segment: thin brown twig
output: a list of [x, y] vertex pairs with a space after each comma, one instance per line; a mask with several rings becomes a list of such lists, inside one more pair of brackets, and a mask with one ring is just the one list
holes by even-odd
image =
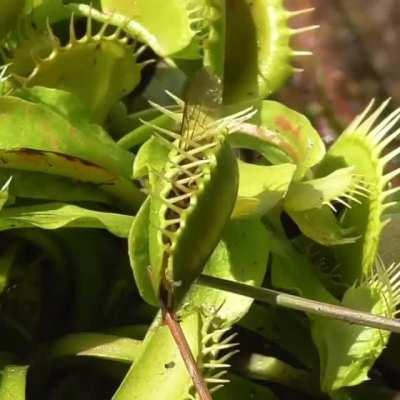
[[254, 287], [237, 282], [205, 275], [201, 275], [198, 280], [197, 284], [235, 293], [266, 303], [300, 311], [319, 316], [332, 318], [352, 324], [356, 324], [389, 331], [397, 333], [400, 333], [400, 321], [392, 318], [388, 318], [365, 312], [354, 310], [343, 306], [330, 304], [309, 299], [266, 288]]
[[199, 396], [200, 400], [212, 400], [212, 398], [205, 381], [198, 367], [184, 333], [175, 313], [163, 304], [162, 303], [163, 321], [168, 327], [174, 339], [184, 362], [188, 372], [192, 379], [195, 388]]

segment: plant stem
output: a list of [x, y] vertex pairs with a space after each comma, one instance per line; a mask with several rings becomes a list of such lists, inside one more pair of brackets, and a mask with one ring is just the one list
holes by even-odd
[[173, 337], [185, 364], [188, 372], [191, 377], [196, 390], [199, 396], [200, 400], [212, 400], [212, 398], [205, 381], [199, 370], [183, 331], [176, 317], [175, 313], [163, 305], [162, 309], [164, 322], [168, 327]]
[[400, 321], [360, 311], [356, 311], [342, 306], [334, 305], [304, 298], [270, 289], [262, 288], [257, 288], [244, 284], [213, 277], [205, 275], [201, 275], [197, 282], [198, 284], [211, 287], [245, 296], [266, 303], [306, 312], [310, 314], [337, 319], [353, 324], [368, 326], [374, 328], [386, 330], [393, 332], [400, 333]]

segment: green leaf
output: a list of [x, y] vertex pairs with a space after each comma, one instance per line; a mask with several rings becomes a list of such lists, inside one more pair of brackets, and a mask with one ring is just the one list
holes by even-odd
[[47, 351], [45, 356], [50, 360], [73, 356], [84, 357], [91, 357], [121, 362], [130, 364], [136, 360], [139, 354], [141, 347], [141, 341], [113, 335], [97, 333], [78, 333], [65, 336], [53, 343]]
[[[128, 247], [130, 263], [138, 290], [144, 300], [148, 303], [155, 306], [159, 306], [159, 301], [155, 294], [150, 278], [150, 270], [149, 268], [151, 264], [149, 250], [149, 233], [150, 213], [151, 199], [149, 195], [137, 213], [135, 220], [130, 229], [128, 240]], [[156, 171], [161, 172], [169, 151], [170, 150], [157, 139], [152, 137], [141, 147], [135, 160], [133, 172], [135, 178], [140, 178], [144, 176], [149, 175], [150, 186], [154, 188], [157, 180], [158, 176]]]
[[[54, 91], [42, 88], [30, 91], [30, 98], [34, 97], [37, 102], [35, 103], [11, 96], [0, 97], [0, 105], [2, 112], [0, 120], [0, 126], [2, 133], [0, 140], [0, 149], [9, 151], [21, 149], [27, 149], [60, 153], [87, 161], [106, 168], [125, 177], [130, 177], [133, 157], [129, 152], [123, 150], [110, 139], [106, 140], [106, 135], [99, 126], [91, 124], [87, 121], [82, 123], [83, 117], [81, 108], [76, 106], [71, 110], [71, 103], [74, 99], [64, 92]], [[44, 90], [48, 96], [44, 101]], [[20, 92], [21, 96], [28, 92]], [[49, 107], [47, 103], [54, 103]], [[64, 110], [60, 111], [63, 105]]]
[[130, 227], [134, 220], [132, 216], [90, 210], [76, 206], [60, 203], [49, 203], [47, 204], [30, 206], [26, 207], [14, 207], [5, 209], [0, 212], [0, 231], [11, 229], [38, 227], [42, 229], [77, 228], [86, 228], [107, 229], [110, 233], [125, 239], [128, 235]]
[[54, 112], [51, 108], [43, 104], [34, 103], [15, 97], [5, 96], [0, 98], [1, 115], [0, 124], [1, 131], [0, 148], [4, 151], [16, 151], [20, 149], [26, 149], [59, 153], [84, 160], [106, 168], [113, 172], [129, 177], [133, 160], [133, 156], [115, 144], [112, 146], [111, 140], [104, 142], [99, 135], [87, 134], [87, 129], [81, 130], [58, 112]]
[[77, 129], [85, 136], [93, 137], [105, 144], [115, 148], [116, 144], [107, 132], [99, 125], [92, 122], [90, 118], [90, 110], [81, 100], [77, 95], [64, 90], [39, 86], [35, 86], [31, 88], [21, 88], [14, 91], [13, 96], [30, 102], [49, 107], [51, 111], [57, 114], [66, 120]]
[[[157, 317], [155, 322], [149, 330], [143, 343], [143, 348], [136, 363], [132, 366], [119, 387], [112, 397], [113, 400], [131, 400], [133, 392], [137, 399], [146, 400], [150, 400], [159, 397], [162, 392], [162, 399], [169, 400], [184, 399], [188, 396], [192, 383], [179, 350], [167, 326], [161, 322]], [[181, 327], [195, 359], [199, 356], [202, 344], [200, 339], [201, 319], [198, 312], [194, 312], [186, 315], [180, 322]]]
[[89, 110], [78, 97], [68, 92], [63, 90], [38, 86], [30, 88], [19, 88], [13, 92], [13, 96], [25, 100], [29, 102], [48, 106], [51, 110], [70, 122], [74, 126], [89, 135], [99, 136], [99, 138], [104, 139], [107, 137], [105, 132], [97, 125], [90, 122], [90, 114]]
[[[115, 202], [114, 198], [98, 188], [94, 185], [89, 183], [84, 183], [74, 180], [62, 177], [39, 172], [35, 172], [5, 169], [0, 169], [0, 186], [9, 176], [13, 176], [10, 184], [9, 195], [18, 198], [41, 199], [53, 201], [68, 202], [94, 202], [114, 206]], [[2, 196], [2, 192], [0, 192], [0, 199]]]
[[26, 400], [26, 384], [28, 369], [30, 367], [26, 366], [9, 365], [3, 369], [2, 374], [0, 385], [0, 400]]
[[149, 168], [151, 168], [150, 160], [152, 156], [152, 151], [155, 146], [155, 142], [153, 138], [150, 138], [140, 147], [135, 158], [135, 161], [133, 165], [133, 172], [132, 176], [134, 179], [138, 179], [142, 178], [150, 174]]
[[142, 298], [148, 303], [155, 306], [159, 306], [159, 301], [154, 292], [149, 273], [150, 262], [149, 247], [149, 229], [148, 229], [150, 210], [150, 197], [148, 197], [142, 205], [137, 214], [129, 232], [128, 243], [129, 259], [137, 287]]
[[[261, 285], [267, 266], [268, 254], [265, 228], [258, 219], [231, 221], [224, 230], [221, 241], [214, 251], [205, 267], [204, 273], [257, 286]], [[115, 400], [121, 400], [130, 397], [132, 392], [139, 393], [145, 398], [153, 398], [156, 394], [155, 390], [163, 389], [163, 397], [174, 399], [178, 398], [178, 394], [184, 396], [191, 384], [186, 373], [177, 376], [176, 368], [181, 368], [181, 362], [176, 360], [176, 344], [170, 341], [165, 343], [165, 326], [159, 324], [160, 320], [156, 320], [145, 339], [145, 348], [138, 361], [128, 374], [114, 397]], [[231, 293], [202, 286], [192, 285], [182, 302], [181, 312], [183, 329], [187, 328], [186, 336], [190, 342], [192, 350], [197, 358], [198, 346], [206, 346], [207, 342], [200, 342], [204, 332], [197, 326], [188, 327], [196, 322], [194, 318], [198, 313], [199, 309], [204, 311], [204, 315], [210, 314], [213, 318], [228, 326], [242, 317], [248, 310], [252, 302], [251, 299]], [[146, 237], [148, 230], [148, 217], [141, 222], [144, 236], [140, 237], [140, 229], [137, 230], [137, 250], [141, 252], [132, 263], [138, 262], [143, 268], [142, 273], [146, 278], [142, 287], [150, 285], [147, 277], [148, 253], [145, 238], [143, 248], [139, 240]], [[166, 361], [175, 363], [174, 369], [166, 371], [164, 365]], [[150, 379], [152, 386], [148, 386], [149, 376], [155, 376], [159, 384], [154, 386], [154, 380]], [[163, 351], [159, 351], [161, 342]]]
[[237, 218], [261, 216], [277, 205], [284, 197], [292, 180], [296, 167], [294, 164], [283, 164], [275, 166], [265, 166], [250, 164], [239, 160], [239, 186], [238, 195], [234, 209], [231, 218]]
[[[14, 97], [5, 96], [0, 98], [0, 108], [3, 112], [0, 116], [0, 129], [2, 133], [0, 140], [0, 167], [20, 169], [54, 174], [96, 184], [102, 189], [117, 197], [125, 206], [134, 209], [141, 203], [143, 196], [130, 180], [133, 160], [132, 154], [122, 149], [104, 135], [94, 134], [88, 134], [88, 125], [84, 126], [82, 131], [49, 107], [43, 104], [33, 103]], [[98, 132], [99, 127], [93, 132]]]

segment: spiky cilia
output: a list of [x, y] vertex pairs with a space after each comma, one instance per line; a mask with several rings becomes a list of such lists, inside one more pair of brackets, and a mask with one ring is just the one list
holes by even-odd
[[343, 228], [351, 228], [357, 230], [353, 233], [361, 236], [360, 240], [334, 250], [341, 265], [341, 272], [345, 282], [349, 285], [353, 284], [355, 280], [368, 275], [376, 260], [380, 235], [383, 228], [388, 221], [387, 210], [392, 205], [391, 196], [400, 189], [390, 187], [391, 180], [400, 173], [400, 168], [387, 173], [388, 163], [400, 153], [400, 147], [388, 152], [386, 149], [396, 138], [400, 134], [400, 129], [392, 129], [400, 119], [400, 109], [396, 109], [381, 122], [377, 124], [378, 119], [388, 104], [387, 100], [369, 116], [373, 101], [351, 124], [338, 139], [329, 150], [320, 168], [320, 172], [327, 173], [342, 167], [354, 167], [354, 173], [362, 176], [367, 191], [360, 205], [352, 201], [351, 208], [346, 208], [341, 217], [341, 224]]
[[104, 23], [97, 32], [93, 32], [93, 22], [90, 13], [86, 20], [86, 29], [83, 36], [78, 37], [73, 13], [70, 18], [69, 29], [69, 42], [63, 46], [60, 39], [49, 24], [45, 30], [36, 29], [27, 21], [21, 23], [18, 32], [19, 40], [15, 43], [7, 43], [2, 50], [3, 57], [10, 63], [9, 71], [8, 88], [12, 90], [22, 87], [42, 86], [66, 90], [78, 96], [90, 111], [93, 120], [97, 122], [103, 122], [112, 106], [123, 97], [132, 91], [140, 81], [143, 64], [138, 63], [137, 58], [144, 48], [131, 41], [127, 36], [121, 33], [121, 28], [112, 27], [108, 22]]
[[149, 230], [150, 256], [150, 278], [157, 297], [161, 294], [168, 297], [170, 302], [172, 292], [179, 292], [178, 297], [184, 294], [190, 284], [198, 275], [218, 242], [221, 232], [231, 213], [236, 199], [238, 183], [238, 172], [236, 158], [226, 138], [227, 134], [252, 115], [253, 111], [247, 109], [232, 116], [217, 119], [215, 113], [220, 99], [219, 82], [203, 68], [198, 74], [188, 90], [188, 100], [184, 108], [182, 124], [179, 132], [172, 132], [154, 127], [160, 140], [170, 149], [163, 169], [155, 185], [151, 189], [150, 226]]

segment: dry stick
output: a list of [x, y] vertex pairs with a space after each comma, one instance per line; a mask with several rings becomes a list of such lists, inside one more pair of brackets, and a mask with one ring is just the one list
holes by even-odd
[[200, 400], [213, 400], [208, 389], [207, 384], [199, 370], [198, 367], [181, 326], [176, 317], [175, 313], [169, 309], [164, 305], [162, 305], [163, 319], [165, 323], [168, 327], [174, 339], [184, 362], [188, 372], [192, 379], [195, 388], [199, 396]]
[[205, 275], [201, 275], [197, 282], [198, 284], [222, 290], [231, 292], [258, 300], [262, 302], [301, 311], [320, 316], [329, 317], [347, 322], [353, 324], [357, 324], [390, 331], [396, 333], [400, 333], [400, 321], [395, 319], [387, 318], [365, 312], [357, 311], [341, 306], [329, 304], [292, 295], [269, 289], [252, 287], [248, 285], [209, 276]]

